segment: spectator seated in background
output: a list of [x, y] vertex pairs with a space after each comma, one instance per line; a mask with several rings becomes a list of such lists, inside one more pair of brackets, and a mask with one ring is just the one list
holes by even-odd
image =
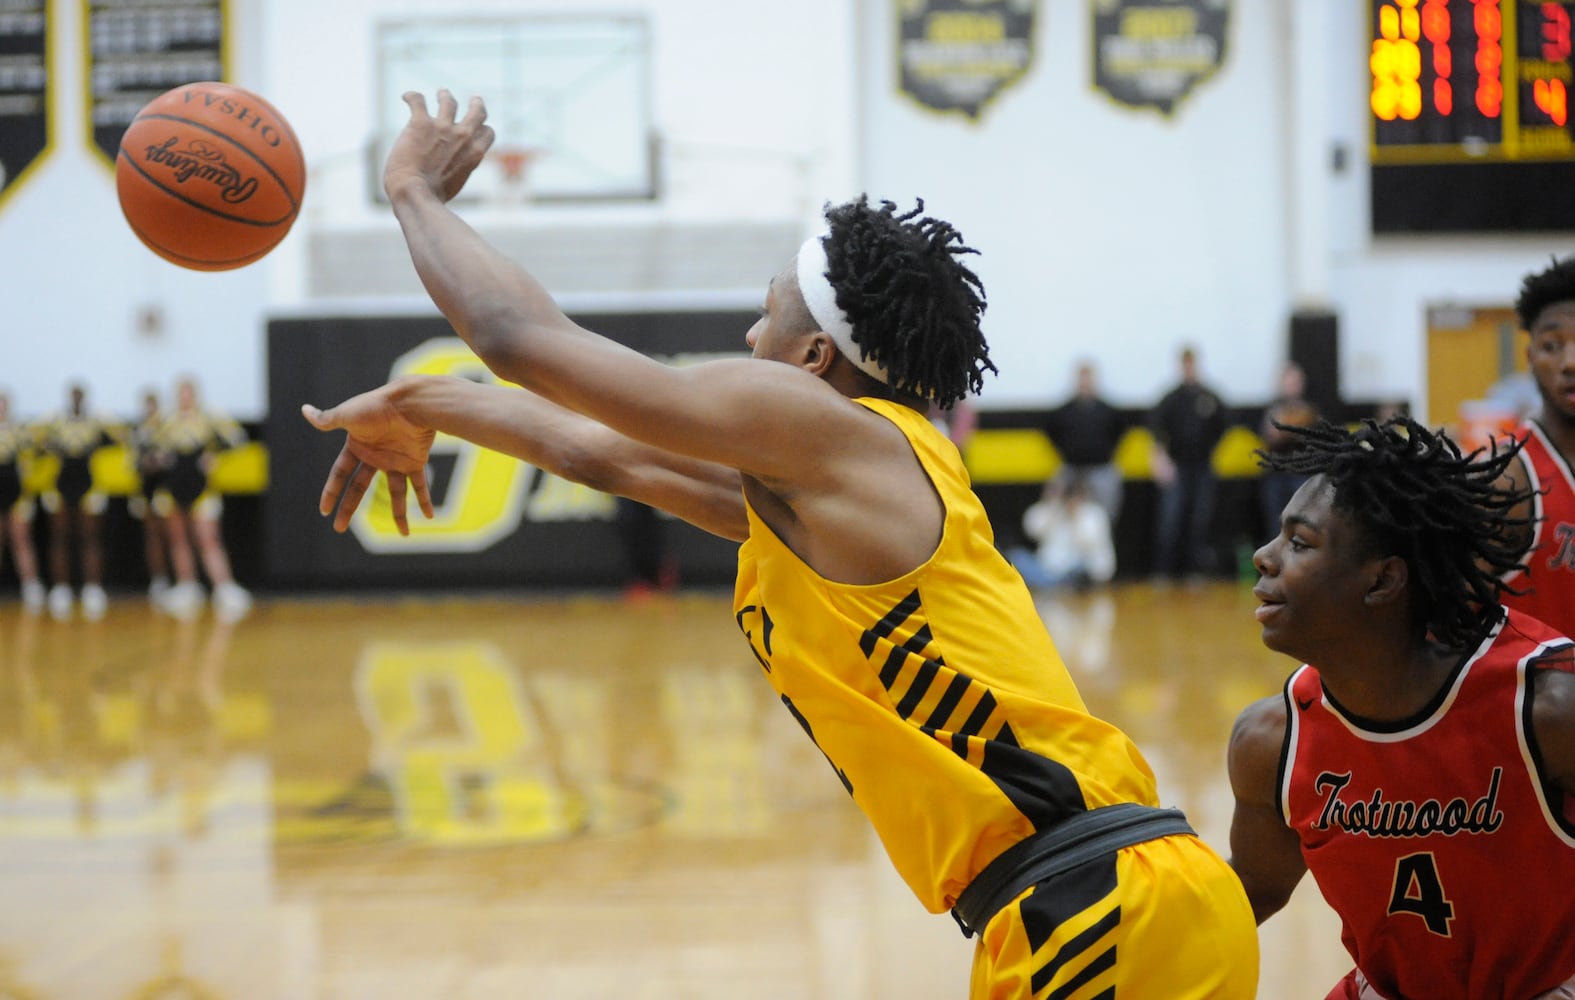
[[1109, 582], [1115, 575], [1116, 558], [1109, 519], [1103, 506], [1094, 499], [1087, 478], [1075, 475], [1068, 478], [1056, 478], [1047, 483], [1042, 497], [1024, 513], [1023, 532], [1034, 544], [1034, 548], [1018, 547], [1007, 553], [1029, 587], [1036, 589], [1067, 587], [1082, 589]]

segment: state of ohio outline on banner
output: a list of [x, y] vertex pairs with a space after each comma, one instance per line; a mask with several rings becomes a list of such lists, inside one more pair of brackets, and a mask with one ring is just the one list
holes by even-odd
[[926, 107], [937, 112], [958, 112], [977, 122], [986, 106], [1004, 89], [1021, 79], [1034, 61], [1033, 36], [1039, 0], [900, 0], [898, 43], [899, 82], [901, 91]]
[[1151, 108], [1169, 117], [1194, 88], [1220, 70], [1226, 54], [1232, 0], [1092, 0], [1091, 31], [1093, 86], [1121, 104], [1137, 108]]

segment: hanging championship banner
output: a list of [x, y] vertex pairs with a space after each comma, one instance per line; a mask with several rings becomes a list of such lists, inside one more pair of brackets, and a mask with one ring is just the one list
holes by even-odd
[[122, 136], [137, 113], [154, 98], [175, 87], [189, 83], [227, 80], [227, 0], [161, 0], [157, 5], [141, 0], [85, 0], [89, 126], [94, 147], [113, 164]]
[[1194, 87], [1214, 74], [1223, 65], [1231, 0], [1093, 0], [1093, 16], [1091, 20], [1094, 85], [1119, 103], [1138, 108], [1154, 108], [1169, 117]]
[[0, 203], [9, 194], [24, 172], [42, 157], [49, 144], [48, 111], [48, 14], [45, 0], [13, 1], [0, 4]]
[[1024, 76], [1033, 58], [1033, 33], [1037, 0], [900, 0], [899, 44], [900, 89], [926, 107], [942, 112], [957, 111], [977, 121], [985, 107], [998, 93]]

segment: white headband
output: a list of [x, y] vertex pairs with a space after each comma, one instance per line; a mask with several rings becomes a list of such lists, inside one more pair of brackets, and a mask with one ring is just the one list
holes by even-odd
[[812, 316], [822, 331], [828, 334], [844, 356], [859, 369], [882, 383], [888, 383], [888, 376], [884, 367], [865, 355], [853, 339], [853, 327], [847, 316], [837, 304], [835, 291], [826, 275], [828, 264], [823, 242], [824, 234], [812, 237], [804, 242], [797, 254], [796, 267], [800, 292]]

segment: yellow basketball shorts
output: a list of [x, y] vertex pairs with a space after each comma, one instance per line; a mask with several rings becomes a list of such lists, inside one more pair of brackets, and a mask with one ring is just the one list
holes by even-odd
[[1079, 867], [1026, 890], [992, 919], [979, 939], [972, 970], [971, 1000], [1255, 1000], [1259, 957], [1256, 924], [1241, 883], [1225, 861], [1197, 837], [1179, 835], [1141, 843]]

